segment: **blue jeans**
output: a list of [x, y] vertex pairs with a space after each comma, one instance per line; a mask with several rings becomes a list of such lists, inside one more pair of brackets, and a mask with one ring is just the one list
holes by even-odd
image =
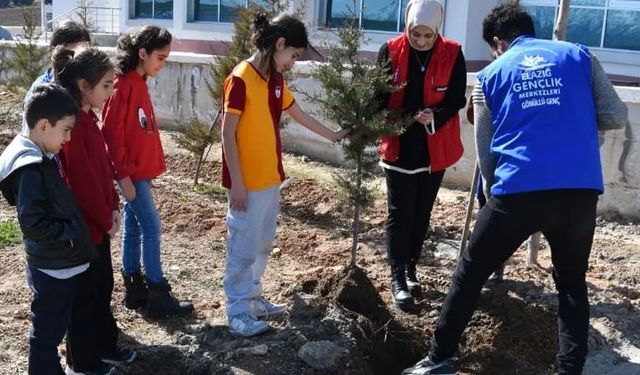
[[63, 374], [58, 354], [58, 347], [65, 335], [70, 320], [74, 298], [83, 274], [77, 275], [68, 279], [57, 279], [46, 274], [31, 266], [27, 266], [27, 278], [28, 284], [33, 294], [33, 299], [31, 305], [31, 317], [32, 325], [29, 338], [29, 375], [52, 374]]
[[268, 258], [271, 251], [276, 232], [277, 218], [280, 206], [279, 201], [280, 197], [279, 184], [263, 190], [247, 192], [247, 211], [241, 211], [232, 210], [229, 206], [227, 217], [228, 235], [227, 245], [226, 266], [223, 281], [223, 285], [227, 300], [226, 310], [228, 317], [250, 311], [253, 300], [262, 294], [262, 286], [261, 279], [265, 272]]
[[141, 255], [147, 281], [152, 284], [160, 284], [163, 280], [163, 273], [160, 258], [161, 224], [151, 191], [151, 180], [134, 181], [137, 197], [132, 201], [126, 201], [124, 208], [124, 215], [123, 248], [122, 258], [124, 273], [130, 276], [139, 272], [141, 267]]

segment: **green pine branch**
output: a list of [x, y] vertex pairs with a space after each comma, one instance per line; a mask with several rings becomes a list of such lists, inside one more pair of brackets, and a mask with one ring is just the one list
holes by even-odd
[[322, 90], [313, 94], [303, 93], [309, 101], [317, 104], [321, 116], [345, 129], [351, 129], [351, 135], [348, 141], [341, 143], [345, 157], [353, 167], [345, 172], [333, 176], [345, 199], [349, 202], [353, 214], [352, 223], [352, 242], [351, 265], [355, 264], [357, 247], [361, 228], [360, 215], [371, 207], [374, 201], [374, 191], [369, 182], [374, 178], [372, 171], [378, 161], [377, 144], [382, 136], [399, 134], [409, 125], [410, 121], [386, 110], [385, 98], [400, 88], [394, 85], [387, 66], [380, 66], [360, 58], [359, 52], [366, 41], [363, 30], [358, 27], [357, 18], [345, 22], [337, 31], [338, 42], [326, 45], [329, 52], [326, 63], [317, 65], [312, 76], [320, 83]]

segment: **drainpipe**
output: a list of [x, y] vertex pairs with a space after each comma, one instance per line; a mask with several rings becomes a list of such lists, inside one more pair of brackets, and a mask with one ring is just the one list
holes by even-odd
[[445, 34], [446, 16], [447, 12], [447, 8], [446, 3], [447, 5], [447, 0], [440, 0], [442, 1], [443, 9], [444, 9], [443, 16], [443, 20], [442, 29], [440, 35], [444, 36]]
[[40, 1], [41, 7], [41, 33], [44, 33], [45, 40], [48, 40], [48, 37], [46, 28], [46, 24], [45, 22], [46, 20], [44, 0], [42, 0]]

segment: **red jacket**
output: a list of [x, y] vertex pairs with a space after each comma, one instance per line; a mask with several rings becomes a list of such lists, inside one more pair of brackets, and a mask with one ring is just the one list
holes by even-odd
[[166, 168], [164, 156], [152, 103], [145, 80], [145, 79], [133, 70], [126, 74], [117, 77], [114, 83], [114, 92], [104, 108], [102, 132], [115, 167], [117, 180], [129, 177], [134, 181], [153, 179], [162, 174]]
[[112, 228], [112, 212], [119, 209], [119, 199], [114, 187], [114, 173], [113, 166], [109, 157], [103, 137], [98, 126], [98, 119], [93, 111], [86, 112], [79, 110], [77, 116], [76, 124], [72, 132], [71, 141], [66, 143], [59, 155], [65, 177], [83, 215], [91, 236], [92, 242], [97, 245], [101, 243], [106, 232]]
[[[425, 76], [424, 87], [424, 107], [434, 107], [444, 99], [446, 91], [439, 89], [448, 86], [452, 71], [461, 46], [456, 42], [437, 35]], [[460, 136], [459, 115], [452, 116], [434, 135], [426, 134], [432, 173], [443, 170], [457, 162], [463, 154], [463, 148]], [[403, 34], [387, 42], [395, 84], [399, 85], [407, 80], [407, 70], [410, 50], [410, 46], [407, 34]], [[396, 161], [399, 156], [399, 136], [382, 137], [379, 151], [382, 159], [386, 161]], [[402, 111], [405, 89], [401, 89], [391, 94], [388, 106], [389, 110]]]

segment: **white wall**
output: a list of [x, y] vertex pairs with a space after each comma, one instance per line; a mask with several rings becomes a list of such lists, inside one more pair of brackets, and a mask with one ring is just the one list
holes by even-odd
[[[446, 11], [444, 25], [444, 35], [461, 43], [463, 47], [463, 52], [467, 60], [482, 60], [489, 61], [490, 57], [486, 43], [482, 40], [482, 21], [492, 8], [505, 0], [446, 0]], [[96, 4], [100, 2], [118, 3], [121, 9], [120, 24], [121, 32], [146, 24], [153, 23], [170, 29], [177, 39], [212, 40], [231, 41], [232, 25], [228, 24], [205, 22], [187, 22], [187, 14], [188, 0], [174, 0], [174, 20], [168, 20], [130, 19], [129, 12], [131, 8], [130, 3], [134, 0], [96, 0]], [[596, 54], [601, 58], [605, 71], [609, 73], [640, 77], [640, 52], [629, 52], [606, 50], [595, 50]], [[320, 11], [320, 0], [293, 0], [290, 11], [297, 9], [306, 2], [307, 7], [304, 13], [305, 20], [310, 30], [310, 39], [314, 45], [318, 45], [325, 41], [334, 41], [338, 40], [331, 31], [326, 31], [318, 28], [317, 22]], [[366, 32], [369, 42], [362, 47], [364, 51], [377, 52], [381, 44], [398, 33], [392, 32]], [[74, 3], [74, 0], [57, 0], [53, 3]]]
[[[120, 17], [117, 11], [112, 13], [109, 9], [95, 9], [90, 11], [88, 15], [89, 21], [93, 23], [99, 33], [105, 32], [110, 33], [117, 33], [120, 29]], [[78, 19], [76, 12], [72, 10], [78, 6], [78, 0], [54, 0], [51, 5], [52, 19], [54, 28], [63, 21], [70, 19]], [[89, 5], [96, 8], [113, 8], [118, 9], [120, 5], [120, 0], [93, 0]]]
[[53, 1], [52, 2], [52, 12], [54, 20], [57, 16], [58, 16], [62, 14], [75, 7], [76, 5], [76, 1], [74, 0], [55, 0]]
[[[52, 0], [52, 6], [53, 18], [60, 15], [65, 13], [71, 9], [75, 8], [78, 4], [78, 0]], [[92, 0], [91, 6], [96, 7], [118, 7], [119, 0]]]

